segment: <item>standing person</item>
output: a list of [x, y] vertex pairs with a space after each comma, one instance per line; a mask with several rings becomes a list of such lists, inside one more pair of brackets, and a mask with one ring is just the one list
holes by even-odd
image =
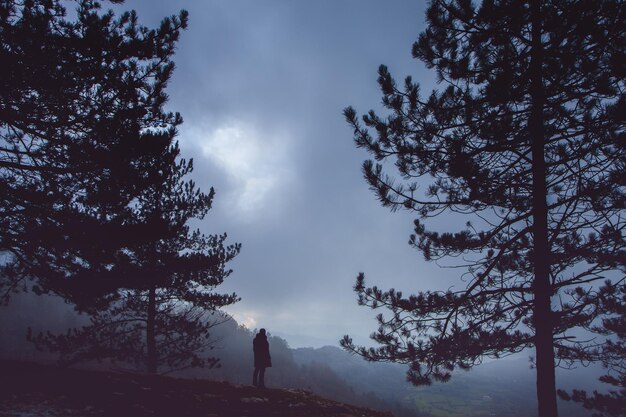
[[253, 340], [254, 364], [253, 385], [261, 388], [265, 388], [264, 379], [265, 369], [272, 366], [269, 350], [269, 344], [267, 338], [265, 329], [262, 328]]

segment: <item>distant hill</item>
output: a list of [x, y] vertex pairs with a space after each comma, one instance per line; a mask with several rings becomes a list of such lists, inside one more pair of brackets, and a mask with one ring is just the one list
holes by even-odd
[[[303, 348], [293, 350], [294, 360], [301, 366], [315, 366], [320, 363], [326, 365], [358, 393], [375, 395], [389, 403], [394, 403], [400, 408], [422, 416], [453, 417], [480, 417], [487, 416], [532, 417], [536, 415], [535, 371], [530, 368], [528, 358], [520, 356], [492, 361], [478, 366], [467, 372], [463, 371], [456, 372], [448, 383], [435, 383], [431, 386], [415, 387], [406, 382], [406, 367], [398, 364], [380, 363], [369, 363], [336, 347], [327, 346], [319, 349]], [[604, 389], [596, 380], [602, 371], [598, 366], [568, 370], [557, 369], [557, 382], [559, 387], [569, 390], [573, 388]], [[559, 401], [560, 414], [572, 417], [588, 417], [591, 413], [576, 404]]]
[[[334, 346], [292, 349], [284, 338], [271, 336], [269, 342], [274, 366], [265, 374], [268, 387], [306, 390], [335, 401], [393, 413], [395, 417], [462, 417], [503, 416], [535, 417], [536, 413], [535, 376], [526, 357], [506, 358], [486, 363], [467, 372], [457, 372], [449, 383], [417, 388], [406, 382], [406, 366], [387, 363], [369, 363]], [[50, 297], [33, 297], [16, 298], [9, 307], [0, 307], [0, 358], [54, 363], [54, 355], [38, 352], [26, 340], [26, 329], [63, 331], [69, 326], [80, 326], [85, 319], [77, 316], [70, 307]], [[252, 342], [254, 332], [238, 325], [234, 319], [214, 328], [210, 338], [213, 342], [213, 349], [206, 351], [207, 355], [220, 357], [221, 367], [217, 369], [193, 369], [175, 373], [179, 377], [208, 379], [246, 385], [251, 384], [253, 365]], [[597, 379], [603, 372], [598, 366], [572, 370], [557, 370], [557, 387], [569, 390], [574, 388], [607, 390]], [[570, 417], [588, 417], [589, 413], [576, 404], [559, 402], [561, 414]], [[106, 364], [90, 364], [105, 369]]]

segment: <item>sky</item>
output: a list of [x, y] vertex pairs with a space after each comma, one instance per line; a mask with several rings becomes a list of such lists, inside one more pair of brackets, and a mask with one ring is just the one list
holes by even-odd
[[381, 110], [381, 97], [376, 80], [378, 65], [385, 64], [400, 82], [408, 74], [421, 83], [426, 94], [435, 86], [434, 74], [411, 56], [411, 46], [424, 27], [424, 1], [323, 0], [315, 1], [230, 0], [226, 1], [128, 1], [119, 8], [136, 10], [141, 23], [154, 28], [163, 17], [177, 13], [182, 7], [190, 12], [189, 27], [182, 34], [174, 60], [177, 66], [168, 88], [168, 110], [181, 112], [184, 120], [178, 138], [183, 156], [194, 160], [193, 180], [205, 191], [214, 186], [216, 193], [213, 208], [197, 226], [205, 233], [228, 233], [229, 242], [240, 242], [243, 250], [231, 264], [233, 273], [218, 290], [237, 293], [242, 300], [226, 310], [250, 329], [265, 327], [271, 333], [285, 337], [292, 347], [334, 345], [347, 333], [357, 342], [372, 345], [367, 336], [377, 329], [374, 317], [377, 313], [358, 305], [352, 288], [359, 272], [364, 272], [368, 283], [409, 293], [427, 289], [448, 289], [451, 273], [423, 260], [422, 255], [407, 244], [415, 214], [407, 212], [392, 213], [381, 206], [361, 175], [361, 165], [368, 153], [355, 147], [351, 129], [344, 119], [341, 111], [350, 104], [361, 114], [371, 109]]

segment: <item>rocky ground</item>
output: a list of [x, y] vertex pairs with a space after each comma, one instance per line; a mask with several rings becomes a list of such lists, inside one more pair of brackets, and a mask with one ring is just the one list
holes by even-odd
[[263, 417], [392, 417], [391, 414], [369, 410], [324, 399], [305, 391], [297, 390], [267, 389], [261, 390], [251, 386], [238, 386], [227, 383], [195, 379], [183, 379], [171, 377], [60, 368], [19, 361], [0, 361], [0, 417], [13, 417], [144, 416]]

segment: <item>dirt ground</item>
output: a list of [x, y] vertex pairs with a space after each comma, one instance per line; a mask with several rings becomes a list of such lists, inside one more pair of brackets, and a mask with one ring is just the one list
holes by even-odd
[[327, 400], [302, 390], [258, 389], [252, 386], [238, 386], [227, 383], [196, 379], [184, 379], [160, 376], [59, 368], [25, 362], [0, 360], [0, 417], [9, 417], [148, 416], [260, 417], [393, 417], [388, 413], [383, 413]]

